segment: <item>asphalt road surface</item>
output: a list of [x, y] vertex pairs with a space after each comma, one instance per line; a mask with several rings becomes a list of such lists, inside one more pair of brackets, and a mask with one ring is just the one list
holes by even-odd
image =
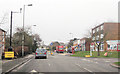
[[118, 69], [111, 66], [110, 67], [110, 63], [118, 61], [118, 59], [116, 58], [87, 58], [73, 57], [67, 56], [63, 54], [59, 54], [55, 53], [54, 56], [53, 56], [49, 54], [48, 53], [48, 58], [46, 59], [35, 59], [35, 57], [33, 54], [33, 58], [28, 61], [22, 65], [12, 71], [13, 72], [92, 72], [90, 73], [95, 72], [118, 72]]

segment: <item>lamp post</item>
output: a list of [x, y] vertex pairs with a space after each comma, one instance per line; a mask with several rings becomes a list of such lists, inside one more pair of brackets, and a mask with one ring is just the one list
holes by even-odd
[[15, 12], [11, 11], [11, 15], [10, 28], [10, 48], [9, 46], [8, 51], [12, 51], [13, 50], [12, 47], [12, 17], [13, 13], [21, 13], [22, 8], [20, 8], [20, 12]]
[[22, 58], [24, 55], [24, 29], [25, 17], [25, 6], [32, 6], [32, 4], [27, 4], [29, 5], [24, 5], [23, 8], [23, 29], [22, 42]]

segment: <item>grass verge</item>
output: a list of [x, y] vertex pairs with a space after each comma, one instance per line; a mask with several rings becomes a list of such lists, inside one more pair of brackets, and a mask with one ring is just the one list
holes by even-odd
[[[120, 52], [116, 51], [108, 51], [107, 53], [109, 54], [106, 56], [103, 55], [106, 53], [105, 51], [100, 51], [100, 56], [98, 56], [98, 52], [96, 51], [92, 51], [92, 56], [90, 57], [94, 57], [103, 58], [101, 57], [108, 58], [118, 58], [119, 57], [120, 59]], [[79, 52], [74, 52], [76, 53], [70, 56], [79, 57], [85, 57], [85, 55], [90, 55], [90, 51], [77, 51]]]
[[114, 64], [120, 66], [120, 62], [114, 62]]

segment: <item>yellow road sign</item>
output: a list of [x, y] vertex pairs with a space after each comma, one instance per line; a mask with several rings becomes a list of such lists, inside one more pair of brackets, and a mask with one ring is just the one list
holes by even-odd
[[14, 52], [5, 52], [5, 58], [14, 58]]
[[85, 55], [85, 57], [90, 57], [90, 55]]

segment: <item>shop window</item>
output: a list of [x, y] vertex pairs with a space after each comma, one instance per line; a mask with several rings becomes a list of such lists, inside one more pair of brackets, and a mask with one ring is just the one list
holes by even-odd
[[110, 48], [110, 45], [108, 43], [108, 48]]
[[118, 45], [118, 50], [120, 50], [120, 45]]
[[113, 49], [117, 50], [117, 46], [115, 45], [114, 44]]

